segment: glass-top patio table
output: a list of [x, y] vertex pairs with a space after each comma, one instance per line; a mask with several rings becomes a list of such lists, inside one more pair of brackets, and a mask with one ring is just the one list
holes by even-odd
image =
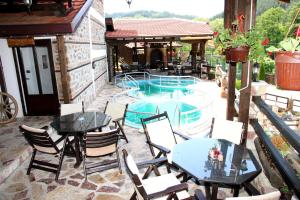
[[[175, 145], [175, 146], [172, 152], [172, 163], [187, 173], [187, 175], [193, 178], [198, 182], [205, 185], [205, 190], [207, 199], [217, 199], [218, 187], [220, 186], [231, 187], [235, 190], [233, 196], [238, 196], [239, 190], [242, 186], [243, 183], [247, 183], [254, 179], [261, 171], [260, 165], [251, 151], [243, 146], [234, 144], [226, 140], [222, 140], [207, 138], [195, 138]], [[213, 157], [215, 148], [220, 150], [215, 153], [222, 156], [216, 156], [220, 158]], [[212, 191], [210, 191], [210, 186], [212, 186]]]
[[74, 136], [75, 147], [76, 161], [75, 165], [74, 166], [75, 168], [79, 167], [82, 160], [81, 156], [80, 147], [80, 141], [82, 137], [85, 132], [93, 131], [97, 129], [101, 130], [101, 128], [107, 125], [111, 119], [111, 117], [103, 113], [99, 112], [84, 112], [80, 113], [76, 113], [55, 118], [53, 122], [50, 125], [61, 135]]

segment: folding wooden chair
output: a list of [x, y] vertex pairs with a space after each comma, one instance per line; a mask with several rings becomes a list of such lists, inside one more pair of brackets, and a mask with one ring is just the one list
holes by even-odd
[[168, 158], [168, 159], [171, 164], [171, 159], [172, 157], [171, 152], [174, 146], [174, 145], [178, 143], [178, 141], [183, 139], [185, 140], [190, 139], [190, 138], [180, 133], [173, 130], [169, 120], [167, 112], [163, 112], [165, 113], [160, 114], [147, 118], [145, 118], [141, 119], [142, 124], [145, 134], [146, 134], [147, 142], [148, 143], [152, 154], [155, 158], [159, 158], [160, 156], [164, 156]]
[[[137, 165], [131, 155], [130, 156], [124, 148], [123, 154], [125, 166], [128, 174], [135, 186], [134, 188], [135, 190], [130, 199], [142, 200], [155, 199], [173, 199], [177, 200], [179, 199], [192, 200], [193, 198], [189, 195], [188, 190], [188, 183], [182, 183], [177, 179], [175, 175], [171, 173], [169, 174], [161, 175], [158, 170], [155, 166], [163, 163], [167, 163], [166, 158], [161, 158], [142, 163]], [[155, 168], [154, 172], [156, 172], [157, 177], [148, 178], [148, 172], [153, 170], [147, 170], [145, 175], [143, 176], [139, 173], [139, 169], [144, 167], [150, 167]]]
[[[122, 173], [117, 144], [118, 144], [118, 140], [120, 136], [119, 134], [120, 130], [118, 129], [114, 129], [112, 130], [101, 132], [89, 132], [84, 135], [83, 140], [83, 163], [84, 169], [85, 179], [87, 179], [87, 175], [95, 172], [99, 172], [113, 168], [118, 167], [120, 172], [121, 173]], [[116, 159], [95, 163], [90, 164], [86, 164], [86, 157], [100, 157], [114, 154], [115, 153], [116, 155]]]
[[211, 130], [209, 135], [211, 138], [220, 139], [224, 139], [236, 144], [239, 145], [242, 143], [242, 139], [246, 139], [247, 138], [242, 138], [244, 131], [245, 131], [243, 123], [234, 121], [225, 120], [223, 119], [214, 118], [212, 119], [212, 123]]
[[[34, 168], [55, 173], [56, 173], [55, 181], [57, 181], [59, 176], [60, 171], [64, 156], [64, 153], [66, 145], [75, 153], [75, 152], [68, 137], [62, 137], [56, 134], [49, 134], [46, 129], [33, 128], [22, 124], [19, 128], [22, 133], [27, 141], [33, 148], [32, 157], [27, 171], [27, 175], [29, 175], [32, 168]], [[57, 164], [49, 163], [44, 161], [40, 161], [35, 159], [36, 153], [37, 151], [41, 153], [50, 154], [55, 156], [59, 154], [59, 163]]]
[[77, 103], [65, 104], [61, 104], [60, 107], [60, 116], [68, 115], [71, 114], [80, 112], [84, 112], [84, 104], [83, 102], [81, 103]]
[[112, 117], [109, 125], [107, 126], [114, 128], [112, 129], [118, 128], [120, 129], [122, 136], [121, 138], [126, 140], [127, 144], [128, 142], [128, 140], [124, 131], [123, 127], [125, 122], [126, 114], [128, 108], [128, 104], [122, 104], [114, 102], [107, 101], [106, 104], [104, 111], [104, 113]]

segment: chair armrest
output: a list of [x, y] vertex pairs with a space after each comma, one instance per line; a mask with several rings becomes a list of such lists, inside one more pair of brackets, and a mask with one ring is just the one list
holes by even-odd
[[160, 145], [158, 145], [154, 143], [147, 141], [148, 144], [156, 148], [166, 154], [166, 153], [170, 153], [172, 151], [170, 150], [169, 149], [164, 147]]
[[40, 128], [43, 129], [47, 130], [49, 127], [48, 125], [44, 126]]
[[191, 137], [184, 135], [181, 133], [177, 131], [173, 131], [174, 133], [175, 134], [181, 137], [186, 140], [192, 139], [191, 138]]
[[145, 168], [151, 166], [149, 165], [154, 165], [161, 164], [169, 162], [168, 161], [166, 157], [162, 157], [160, 158], [154, 159], [146, 161], [145, 161], [138, 163], [137, 162], [137, 166], [140, 170], [140, 168]]
[[121, 118], [114, 119], [113, 122], [117, 122], [123, 120], [125, 118], [123, 117], [119, 117]]
[[162, 197], [170, 194], [180, 192], [186, 190], [187, 192], [188, 188], [188, 184], [186, 183], [180, 183], [182, 184], [175, 185], [167, 188], [167, 189], [157, 192], [150, 194], [148, 194], [149, 199]]

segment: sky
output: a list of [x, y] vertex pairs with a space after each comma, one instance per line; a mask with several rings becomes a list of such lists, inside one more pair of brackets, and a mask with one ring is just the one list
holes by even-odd
[[126, 0], [104, 0], [104, 5], [105, 13], [109, 13], [111, 14], [117, 12], [128, 12], [140, 10], [166, 11], [173, 13], [184, 15], [194, 15], [198, 17], [209, 18], [217, 14], [221, 13], [224, 9], [224, 0], [132, 0], [131, 7], [129, 8]]

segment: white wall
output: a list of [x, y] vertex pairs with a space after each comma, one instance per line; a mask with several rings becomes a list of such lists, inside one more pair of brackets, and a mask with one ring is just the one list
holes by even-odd
[[15, 97], [16, 101], [17, 99], [19, 109], [17, 117], [22, 117], [23, 115], [21, 100], [19, 90], [17, 78], [16, 73], [14, 60], [13, 56], [12, 49], [8, 47], [6, 39], [0, 39], [0, 55], [3, 67], [5, 80], [6, 81], [7, 91], [10, 94]]

